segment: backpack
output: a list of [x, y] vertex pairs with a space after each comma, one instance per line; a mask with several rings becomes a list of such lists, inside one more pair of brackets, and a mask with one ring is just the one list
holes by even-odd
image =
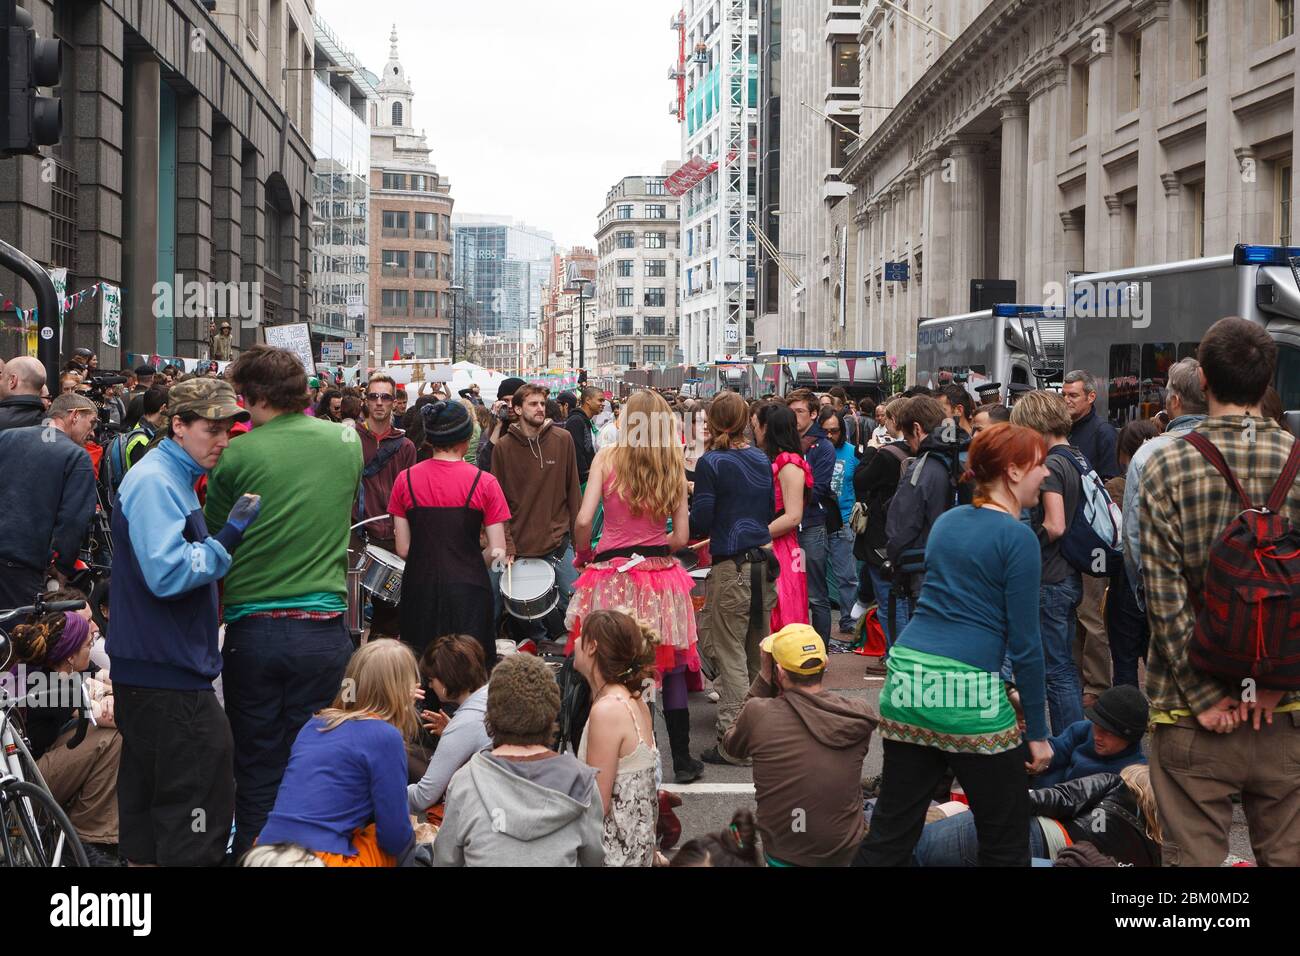
[[[849, 525], [856, 535], [860, 535], [866, 532], [869, 520], [869, 506], [867, 501], [856, 501], [849, 517]], [[886, 444], [874, 450], [876, 454], [887, 452], [900, 463], [900, 479], [907, 461], [910, 460], [907, 451], [895, 444]], [[884, 508], [889, 508], [887, 500]]]
[[1193, 432], [1183, 435], [1224, 477], [1244, 508], [1210, 545], [1202, 594], [1192, 596], [1197, 615], [1193, 639], [1189, 645], [1189, 660], [1196, 669], [1237, 683], [1251, 677], [1261, 688], [1273, 690], [1300, 690], [1300, 629], [1293, 623], [1300, 618], [1300, 530], [1292, 527], [1285, 513], [1286, 500], [1300, 470], [1300, 440], [1296, 441], [1263, 509], [1254, 506], [1215, 445], [1203, 435]]
[[1122, 511], [1109, 494], [1099, 476], [1083, 456], [1072, 448], [1057, 446], [1048, 452], [1071, 462], [1080, 476], [1080, 498], [1074, 513], [1058, 543], [1061, 555], [1072, 568], [1091, 577], [1107, 578], [1123, 572]]
[[117, 435], [110, 444], [103, 460], [107, 466], [106, 485], [113, 499], [116, 500], [118, 489], [130, 466], [127, 455], [128, 447], [138, 437], [152, 438], [151, 432], [141, 426]]

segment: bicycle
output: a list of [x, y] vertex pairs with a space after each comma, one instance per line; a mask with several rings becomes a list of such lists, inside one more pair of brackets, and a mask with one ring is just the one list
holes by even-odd
[[[29, 696], [13, 697], [0, 685], [0, 747], [3, 751], [3, 762], [0, 766], [0, 867], [24, 867], [47, 868], [89, 865], [81, 842], [69, 819], [48, 788], [22, 734], [16, 726], [16, 709], [28, 703]], [[52, 612], [78, 610], [86, 606], [84, 601], [45, 602], [39, 594], [34, 605], [0, 612], [0, 673], [8, 668], [13, 655], [12, 645], [6, 628], [11, 624]]]

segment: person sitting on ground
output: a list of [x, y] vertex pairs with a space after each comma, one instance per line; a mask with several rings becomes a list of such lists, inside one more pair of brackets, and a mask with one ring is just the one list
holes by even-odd
[[[121, 738], [113, 718], [112, 686], [84, 678], [91, 669], [90, 650], [99, 632], [87, 607], [77, 611], [51, 613], [11, 629], [15, 663], [27, 665], [27, 701], [24, 710], [24, 726], [30, 750], [50, 792], [66, 813], [84, 846], [91, 865], [118, 866], [118, 830], [117, 780], [121, 754]], [[66, 594], [67, 599], [84, 599], [83, 594]]]
[[[1132, 764], [1119, 771], [1093, 774], [1029, 792], [1029, 840], [1034, 858], [1054, 860], [1069, 847], [1090, 841], [1100, 852], [1127, 866], [1159, 866], [1163, 839], [1148, 767], [1144, 764]], [[914, 852], [913, 863], [919, 866], [975, 866], [978, 862], [978, 838], [974, 816], [966, 807], [955, 813], [926, 825]]]
[[761, 664], [739, 716], [723, 742], [727, 752], [739, 758], [752, 758], [760, 834], [770, 866], [846, 866], [852, 861], [865, 830], [862, 812], [861, 767], [879, 717], [866, 701], [829, 692], [822, 686], [828, 656], [823, 641], [809, 624], [790, 624], [760, 642]]
[[1095, 705], [1086, 711], [1087, 719], [1071, 724], [1061, 733], [1049, 739], [1053, 752], [1051, 763], [1043, 773], [1033, 778], [1034, 786], [1042, 788], [1096, 773], [1115, 772], [1130, 764], [1147, 762], [1140, 744], [1146, 730], [1149, 704], [1137, 686], [1119, 685], [1103, 691]]
[[414, 844], [414, 833], [407, 809], [407, 756], [405, 743], [418, 733], [417, 718], [410, 701], [419, 677], [414, 654], [397, 640], [379, 639], [363, 645], [349, 660], [341, 688], [331, 705], [312, 716], [297, 734], [272, 810], [260, 832], [258, 844], [295, 843], [315, 853], [328, 867], [393, 867]]
[[593, 769], [567, 753], [557, 753], [548, 747], [555, 737], [560, 706], [560, 690], [548, 666], [534, 655], [520, 654], [507, 656], [493, 671], [488, 687], [485, 725], [494, 749], [476, 754], [454, 775], [448, 787], [443, 822], [433, 847], [434, 866], [602, 866], [604, 859], [602, 840], [604, 809]]
[[428, 812], [430, 822], [440, 823], [443, 811], [441, 804], [452, 776], [476, 753], [492, 747], [484, 723], [487, 701], [487, 674], [482, 645], [475, 639], [464, 634], [439, 637], [425, 649], [420, 661], [420, 672], [442, 704], [454, 705], [454, 712], [450, 719], [445, 711], [423, 710], [422, 715], [426, 729], [439, 740], [422, 780], [408, 786], [407, 793], [410, 812], [417, 815]]
[[721, 832], [690, 840], [677, 851], [669, 865], [673, 867], [758, 867], [762, 865], [759, 856], [754, 815], [748, 809], [741, 809], [736, 811], [728, 828]]

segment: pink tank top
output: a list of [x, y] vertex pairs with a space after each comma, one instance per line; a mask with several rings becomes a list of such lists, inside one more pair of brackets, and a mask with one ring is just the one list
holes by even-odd
[[605, 479], [603, 490], [603, 529], [596, 551], [614, 550], [638, 546], [662, 546], [667, 545], [666, 516], [656, 518], [634, 515], [622, 495], [614, 492], [614, 475], [612, 469]]

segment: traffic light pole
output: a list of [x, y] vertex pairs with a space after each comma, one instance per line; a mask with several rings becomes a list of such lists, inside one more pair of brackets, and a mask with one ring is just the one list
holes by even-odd
[[59, 309], [58, 295], [51, 277], [42, 267], [24, 253], [6, 242], [0, 241], [0, 266], [8, 269], [31, 286], [36, 293], [39, 326], [37, 350], [37, 357], [45, 369], [47, 386], [52, 395], [57, 395], [57, 385], [60, 366]]

